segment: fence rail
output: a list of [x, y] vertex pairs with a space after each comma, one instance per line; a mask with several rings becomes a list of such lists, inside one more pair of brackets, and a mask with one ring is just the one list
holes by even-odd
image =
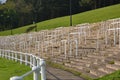
[[20, 63], [21, 64], [25, 63], [23, 64], [28, 65], [32, 68], [32, 70], [26, 73], [21, 76], [15, 76], [10, 78], [10, 80], [23, 80], [24, 77], [28, 76], [28, 75], [33, 73], [33, 80], [39, 80], [40, 73], [41, 75], [41, 80], [46, 80], [45, 65], [46, 67], [45, 61], [42, 59], [34, 55], [21, 52], [9, 50], [0, 49], [0, 57], [5, 58], [11, 60], [13, 60], [17, 62], [18, 60]]

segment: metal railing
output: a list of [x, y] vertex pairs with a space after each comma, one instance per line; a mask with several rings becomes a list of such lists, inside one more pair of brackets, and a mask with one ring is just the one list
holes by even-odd
[[40, 80], [39, 77], [41, 73], [41, 80], [46, 80], [46, 72], [45, 67], [46, 65], [44, 59], [42, 59], [31, 54], [24, 53], [16, 51], [8, 50], [0, 49], [0, 57], [5, 58], [11, 60], [13, 60], [17, 62], [18, 60], [20, 63], [20, 64], [24, 63], [25, 65], [29, 65], [32, 69], [32, 70], [26, 73], [21, 76], [15, 76], [10, 78], [10, 80], [23, 80], [24, 78], [24, 77], [28, 76], [28, 75], [33, 73], [33, 80]]

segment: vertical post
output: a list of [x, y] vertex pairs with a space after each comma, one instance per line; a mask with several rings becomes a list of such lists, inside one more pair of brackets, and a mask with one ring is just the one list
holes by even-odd
[[46, 64], [44, 60], [45, 59], [40, 59], [41, 72], [41, 80], [46, 80], [46, 69], [45, 71], [46, 67]]
[[44, 50], [44, 42], [41, 47], [42, 49], [41, 58], [43, 56]]
[[53, 42], [51, 42], [52, 46], [52, 50], [51, 48], [52, 52], [52, 56], [54, 56], [53, 49]]
[[12, 53], [12, 60], [14, 60], [14, 52], [10, 52]]
[[7, 51], [8, 55], [8, 57], [9, 61], [11, 57], [9, 56], [11, 55], [10, 51]]
[[38, 53], [40, 58], [40, 52], [39, 54], [40, 50], [40, 42], [38, 40]]
[[15, 60], [17, 63], [17, 53], [15, 53]]
[[99, 50], [99, 37], [100, 31], [98, 31], [97, 37], [97, 41], [96, 46], [97, 50]]
[[120, 47], [120, 34], [119, 36], [119, 49]]
[[23, 56], [22, 58], [22, 53], [20, 53], [20, 64], [22, 64]]
[[90, 26], [88, 24], [88, 28], [89, 36], [90, 38]]
[[37, 58], [37, 66], [41, 65], [39, 64], [40, 62], [39, 58], [38, 60]]
[[35, 69], [39, 67], [35, 66], [31, 68], [33, 69], [31, 70], [34, 70], [33, 76], [33, 80], [39, 80], [39, 79], [40, 71], [39, 73], [40, 69], [38, 70], [39, 69]]
[[116, 46], [116, 28], [114, 31], [114, 46]]
[[86, 44], [86, 32], [84, 32], [85, 40], [85, 46]]
[[67, 44], [67, 40], [62, 40], [62, 41], [64, 44], [64, 48], [65, 60], [67, 57], [66, 47], [67, 48], [66, 42]]
[[77, 39], [75, 40], [76, 46], [76, 58], [78, 55], [78, 43]]
[[28, 61], [28, 56], [29, 55], [25, 54], [25, 65], [27, 65]]
[[2, 54], [2, 58], [4, 58], [5, 48]]
[[32, 55], [30, 55], [30, 67], [32, 67]]
[[23, 51], [24, 53], [26, 48], [25, 47], [25, 40], [23, 43]]
[[30, 49], [31, 44], [30, 43], [30, 39], [29, 42], [29, 54], [31, 52]]
[[2, 50], [0, 48], [0, 58], [2, 54]]
[[37, 66], [36, 62], [36, 58], [34, 56], [33, 58], [33, 66]]
[[108, 44], [108, 40], [107, 29], [105, 32], [105, 40], [106, 46]]
[[70, 43], [70, 56], [72, 56], [72, 40]]
[[5, 53], [5, 57], [7, 60], [8, 55], [7, 54], [7, 50]]
[[[108, 31], [110, 29], [110, 25], [109, 24]], [[110, 36], [110, 31], [108, 33]]]
[[72, 26], [72, 5], [70, 4], [72, 4], [71, 0], [69, 1], [70, 13], [70, 26]]

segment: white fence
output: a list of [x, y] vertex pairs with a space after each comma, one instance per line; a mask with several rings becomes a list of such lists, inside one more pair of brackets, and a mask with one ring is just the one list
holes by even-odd
[[45, 65], [46, 67], [46, 65], [44, 60], [39, 58], [40, 57], [33, 56], [35, 55], [20, 52], [15, 51], [7, 50], [0, 49], [0, 57], [5, 58], [11, 60], [13, 60], [17, 62], [18, 60], [20, 63], [20, 64], [24, 63], [26, 65], [31, 65], [29, 66], [33, 69], [32, 70], [28, 72], [21, 76], [15, 76], [10, 78], [10, 80], [23, 80], [24, 78], [25, 77], [32, 73], [33, 73], [33, 80], [40, 80], [39, 77], [41, 73], [41, 80], [46, 80]]

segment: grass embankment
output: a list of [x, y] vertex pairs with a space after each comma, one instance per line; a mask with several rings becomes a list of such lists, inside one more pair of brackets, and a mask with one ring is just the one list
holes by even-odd
[[[120, 9], [120, 4], [115, 5], [111, 6], [110, 6], [94, 10], [88, 11], [81, 13], [73, 15], [73, 25], [79, 24], [81, 23], [85, 23], [89, 22], [90, 23], [102, 21], [114, 18], [119, 18], [120, 16], [120, 11], [119, 7]], [[41, 30], [46, 29], [50, 29], [59, 27], [64, 26], [69, 26], [69, 21], [70, 23], [69, 19], [69, 16], [65, 16], [65, 17], [56, 18], [54, 19], [48, 20], [41, 22], [37, 23], [37, 27], [38, 31]], [[24, 33], [26, 32], [28, 28], [30, 28], [31, 25], [26, 26], [22, 27], [21, 27], [13, 30], [13, 34], [17, 34]], [[0, 35], [10, 35], [11, 33], [11, 31], [9, 30], [1, 32], [0, 31]], [[31, 30], [34, 31], [34, 29]]]
[[95, 79], [96, 80], [120, 80], [120, 70], [117, 71], [111, 74], [109, 74], [101, 78]]
[[[11, 77], [16, 76], [20, 76], [27, 72], [31, 70], [29, 67], [30, 66], [20, 65], [20, 63], [9, 60], [1, 58], [0, 59], [0, 80], [9, 80], [10, 78]], [[28, 75], [30, 76], [25, 77], [25, 79], [23, 80], [33, 80], [32, 74]]]

